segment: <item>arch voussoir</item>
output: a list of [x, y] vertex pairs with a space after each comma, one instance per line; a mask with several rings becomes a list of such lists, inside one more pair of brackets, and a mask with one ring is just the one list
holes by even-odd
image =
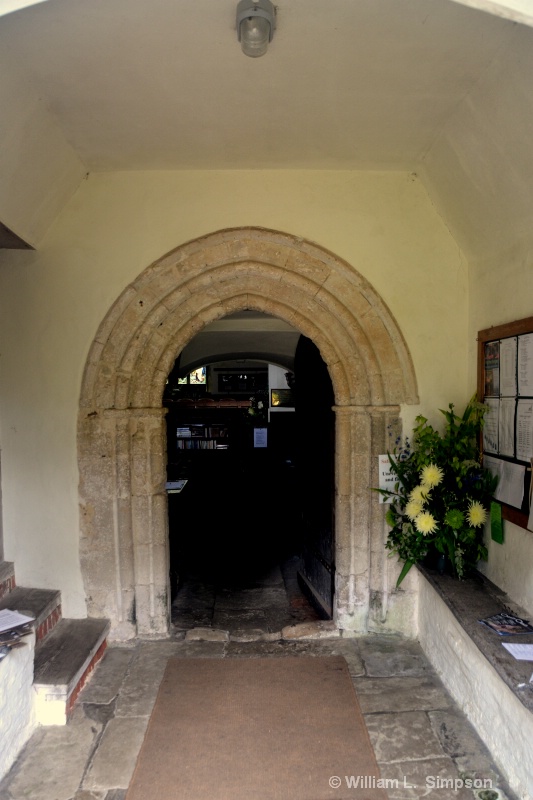
[[338, 566], [335, 617], [339, 627], [361, 632], [368, 628], [377, 591], [371, 565], [377, 563], [376, 576], [385, 569], [374, 554], [383, 550], [376, 515], [377, 501], [367, 489], [373, 461], [386, 447], [384, 425], [371, 422], [379, 417], [399, 425], [399, 403], [417, 402], [416, 382], [409, 351], [394, 318], [372, 286], [350, 265], [323, 248], [286, 233], [255, 228], [221, 230], [180, 246], [148, 267], [117, 298], [99, 328], [90, 349], [82, 380], [78, 432], [82, 569], [90, 615], [110, 617], [115, 638], [167, 634], [169, 620], [166, 496], [164, 489], [166, 435], [162, 397], [165, 381], [177, 355], [207, 324], [238, 310], [255, 309], [287, 321], [316, 344], [330, 372], [336, 403], [336, 549]]

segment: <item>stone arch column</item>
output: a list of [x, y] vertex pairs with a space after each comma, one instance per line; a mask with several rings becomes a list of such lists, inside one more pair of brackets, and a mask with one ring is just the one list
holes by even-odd
[[336, 514], [337, 586], [336, 618], [340, 626], [357, 631], [366, 631], [374, 578], [375, 521], [383, 518], [371, 493], [373, 458], [387, 447], [384, 426], [375, 419], [399, 420], [399, 403], [417, 403], [416, 381], [409, 352], [393, 316], [369, 283], [352, 267], [319, 246], [287, 234], [256, 228], [223, 230], [182, 245], [143, 271], [122, 293], [99, 327], [87, 360], [81, 389], [78, 430], [78, 448], [80, 475], [81, 563], [90, 615], [110, 617], [115, 639], [166, 634], [169, 620], [167, 510], [165, 488], [166, 439], [162, 398], [165, 382], [177, 354], [206, 324], [239, 309], [256, 309], [284, 319], [314, 341], [328, 367], [334, 389], [337, 423], [336, 446]]

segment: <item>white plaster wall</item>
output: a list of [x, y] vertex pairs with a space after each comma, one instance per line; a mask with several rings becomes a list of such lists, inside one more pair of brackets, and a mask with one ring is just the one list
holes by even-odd
[[[508, 43], [499, 53], [479, 82], [450, 117], [425, 159], [424, 179], [436, 204], [440, 208], [469, 261], [468, 386], [475, 386], [477, 363], [477, 331], [533, 315], [533, 234], [531, 228], [531, 210], [533, 206], [533, 187], [529, 130], [533, 130], [533, 97], [530, 78], [533, 68], [532, 30], [517, 25]], [[505, 542], [503, 546], [489, 541], [489, 561], [479, 567], [514, 600], [533, 614], [533, 535], [505, 521]], [[526, 0], [519, 0], [514, 7], [531, 6]], [[472, 2], [479, 7], [487, 4]]]
[[532, 11], [531, 0], [454, 0], [464, 5], [468, 6], [527, 25], [533, 25], [533, 15]]
[[445, 604], [424, 577], [420, 575], [419, 586], [419, 640], [426, 654], [447, 688], [458, 703], [489, 749], [502, 772], [507, 778], [512, 788], [521, 800], [529, 800], [533, 795], [533, 716], [503, 682], [495, 671], [455, 619]]
[[253, 225], [280, 230], [312, 240], [349, 262], [373, 284], [397, 319], [412, 354], [422, 406], [403, 409], [408, 431], [417, 412], [439, 419], [436, 409], [452, 401], [462, 405], [475, 388], [467, 382], [467, 316], [468, 284], [466, 262], [416, 176], [403, 173], [279, 171], [275, 172], [189, 172], [95, 174], [86, 179], [35, 252], [3, 253], [0, 274], [0, 341], [2, 353], [2, 393], [0, 399], [0, 424], [2, 453], [5, 557], [16, 562], [18, 584], [62, 589], [65, 616], [84, 616], [85, 602], [79, 566], [76, 440], [76, 415], [82, 372], [89, 347], [101, 320], [125, 286], [152, 262], [181, 243], [223, 228]]
[[[476, 331], [533, 315], [533, 237], [530, 224], [533, 199], [530, 162], [531, 150], [528, 137], [523, 134], [533, 126], [533, 104], [529, 77], [533, 68], [533, 53], [530, 30], [517, 28], [507, 49], [500, 53], [476, 88], [460, 106], [426, 158], [428, 172], [427, 183], [436, 202], [446, 210], [446, 217], [453, 231], [469, 256], [470, 303], [469, 322], [469, 385], [475, 385], [477, 364]], [[480, 565], [480, 569], [515, 601], [533, 614], [533, 534], [505, 521], [505, 543], [500, 545], [487, 538], [489, 561]], [[489, 191], [483, 181], [489, 173], [490, 179]]]
[[530, 27], [516, 26], [508, 29], [509, 37], [479, 81], [450, 116], [426, 156], [421, 171], [432, 197], [442, 212], [444, 218], [469, 258], [482, 258], [487, 265], [495, 256], [500, 266], [505, 268], [507, 259], [499, 259], [503, 253], [509, 253], [531, 234], [531, 209], [533, 202], [533, 164], [531, 156], [530, 133], [533, 127], [533, 96], [530, 78], [533, 68], [533, 31]]
[[273, 408], [270, 404], [270, 389], [289, 389], [285, 375], [287, 369], [273, 364], [269, 364], [268, 369], [269, 401], [269, 413], [276, 413], [293, 412], [295, 408], [291, 407]]
[[[474, 383], [477, 369], [477, 331], [533, 315], [533, 233], [527, 236], [517, 239], [512, 248], [506, 244], [486, 258], [472, 260], [470, 268], [469, 375], [469, 383]], [[504, 520], [504, 545], [493, 542], [488, 531], [486, 541], [489, 551], [488, 562], [480, 562], [480, 570], [491, 580], [500, 587], [516, 602], [533, 615], [533, 532], [521, 528]]]
[[269, 364], [268, 369], [268, 376], [269, 388], [280, 388], [287, 389], [288, 386], [286, 378], [287, 368], [280, 367], [273, 364]]
[[[531, 21], [533, 16], [531, 12], [530, 0], [501, 0], [497, 3], [496, 0], [454, 0], [466, 6], [471, 6], [491, 13], [518, 21], [522, 21], [526, 24], [533, 24]], [[0, 0], [0, 15], [10, 13], [16, 10], [47, 1], [45, 0]]]
[[521, 528], [508, 521], [504, 521], [504, 544], [499, 544], [493, 541], [487, 532], [486, 541], [489, 553], [487, 562], [480, 562], [480, 569], [490, 580], [505, 591], [516, 603], [524, 608], [533, 616], [533, 532]]
[[56, 216], [75, 191], [86, 171], [83, 165], [66, 140], [42, 99], [35, 91], [28, 80], [13, 74], [7, 54], [0, 52], [0, 175], [0, 220], [28, 244], [37, 245]]
[[34, 698], [32, 686], [35, 636], [31, 634], [23, 639], [25, 646], [14, 650], [0, 662], [0, 780], [5, 776], [14, 762], [19, 752], [30, 736], [36, 726], [36, 719], [34, 709]]

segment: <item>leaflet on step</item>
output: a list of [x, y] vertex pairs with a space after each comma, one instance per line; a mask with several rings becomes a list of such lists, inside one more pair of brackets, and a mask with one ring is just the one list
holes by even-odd
[[501, 636], [517, 635], [522, 634], [529, 634], [533, 633], [533, 627], [529, 621], [512, 614], [505, 612], [501, 612], [480, 620], [479, 622], [497, 633]]
[[34, 618], [22, 614], [18, 612], [7, 609], [0, 610], [0, 634], [6, 632], [16, 629], [22, 626], [28, 625], [34, 621]]
[[508, 650], [514, 658], [518, 660], [533, 661], [533, 644], [513, 643], [502, 643], [502, 646]]

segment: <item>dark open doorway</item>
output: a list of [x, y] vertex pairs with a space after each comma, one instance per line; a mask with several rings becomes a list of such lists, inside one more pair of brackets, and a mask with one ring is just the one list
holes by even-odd
[[[177, 361], [166, 391], [168, 452], [170, 567], [173, 623], [178, 629], [200, 627], [251, 629], [273, 633], [293, 623], [331, 617], [332, 586], [317, 567], [317, 553], [327, 558], [332, 576], [332, 528], [333, 500], [333, 473], [326, 465], [333, 464], [333, 425], [324, 410], [325, 404], [332, 405], [331, 382], [319, 354], [310, 341], [299, 336], [298, 374], [286, 370], [286, 385], [273, 399], [270, 386], [262, 380], [260, 361], [248, 358], [246, 370], [239, 359], [241, 384], [231, 378], [231, 362], [216, 368], [230, 385], [229, 392], [217, 392], [221, 381], [203, 384], [201, 371], [184, 381], [186, 368]], [[272, 401], [288, 405], [287, 397], [293, 397], [290, 407], [267, 410]], [[258, 429], [266, 429], [267, 447], [262, 445]], [[212, 377], [216, 370], [208, 364], [208, 372]], [[331, 538], [326, 544], [326, 530]]]

